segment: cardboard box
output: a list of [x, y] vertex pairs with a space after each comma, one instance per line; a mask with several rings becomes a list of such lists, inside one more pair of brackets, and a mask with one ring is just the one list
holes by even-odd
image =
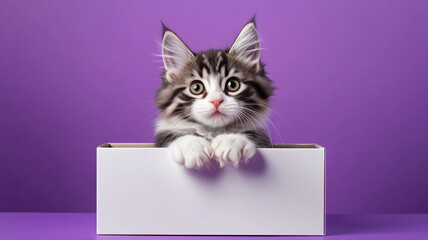
[[127, 234], [131, 235], [144, 234], [179, 235], [325, 235], [325, 148], [315, 144], [287, 145], [277, 145], [273, 148], [260, 148], [248, 164], [236, 169], [230, 166], [223, 168], [215, 168], [208, 172], [204, 171], [188, 170], [172, 161], [168, 148], [154, 148], [153, 144], [110, 143], [97, 147], [97, 234]]

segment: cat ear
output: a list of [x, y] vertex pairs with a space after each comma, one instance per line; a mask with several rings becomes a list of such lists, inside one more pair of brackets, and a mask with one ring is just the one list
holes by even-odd
[[187, 62], [192, 60], [194, 56], [193, 52], [189, 49], [179, 37], [173, 32], [164, 26], [164, 30], [162, 44], [162, 55], [165, 71], [166, 69], [166, 76], [167, 80], [171, 82], [175, 80], [178, 72]]
[[230, 49], [229, 53], [236, 56], [244, 61], [256, 66], [258, 68], [260, 64], [260, 50], [259, 39], [257, 31], [255, 24], [254, 19], [247, 23], [243, 28]]

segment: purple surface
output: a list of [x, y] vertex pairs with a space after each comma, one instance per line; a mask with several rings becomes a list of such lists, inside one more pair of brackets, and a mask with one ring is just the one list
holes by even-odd
[[357, 240], [374, 239], [378, 240], [383, 239], [427, 239], [428, 233], [428, 214], [401, 214], [369, 215], [327, 215], [327, 236], [323, 237], [318, 236], [314, 237], [303, 236], [297, 237], [255, 237], [223, 236], [219, 237], [211, 236], [196, 236], [192, 237], [186, 236], [117, 236], [96, 235], [96, 219], [95, 214], [91, 213], [0, 213], [0, 239], [16, 240], [20, 239], [27, 240], [38, 239], [42, 240], [71, 239], [75, 240], [86, 239], [110, 240], [133, 239], [155, 239], [159, 240], [186, 239], [203, 239], [207, 240], [222, 239], [231, 239], [235, 240], [248, 239], [294, 239], [298, 240], [307, 239], [342, 239]]
[[160, 82], [161, 59], [152, 55], [158, 54], [161, 35], [160, 20], [177, 32], [194, 51], [215, 47], [228, 47], [245, 23], [257, 12], [257, 22], [262, 42], [262, 60], [267, 63], [267, 70], [278, 88], [272, 102], [276, 112], [271, 117], [278, 130], [270, 126], [274, 142], [301, 143], [315, 142], [327, 147], [327, 212], [332, 213], [428, 213], [428, 191], [422, 185], [428, 178], [428, 152], [426, 146], [428, 139], [428, 27], [428, 1], [395, 0], [265, 1], [224, 0], [220, 1], [174, 0], [153, 1], [55, 1], [0, 1], [0, 211], [30, 211], [95, 212], [95, 147], [105, 142], [153, 142], [152, 121], [156, 110], [153, 104], [154, 92]]

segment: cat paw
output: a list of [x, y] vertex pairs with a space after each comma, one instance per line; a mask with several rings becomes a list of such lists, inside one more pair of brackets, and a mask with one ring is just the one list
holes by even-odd
[[214, 153], [214, 157], [219, 163], [222, 168], [226, 163], [231, 163], [236, 169], [241, 161], [245, 162], [249, 159], [254, 155], [256, 151], [256, 147], [254, 143], [249, 140], [246, 136], [238, 134], [222, 134], [215, 137], [211, 144]]
[[203, 138], [191, 135], [186, 135], [188, 136], [183, 136], [176, 139], [169, 147], [172, 154], [173, 159], [178, 163], [183, 165], [187, 168], [194, 168], [198, 169], [202, 168], [205, 164], [209, 162], [212, 156], [212, 149], [209, 141]]

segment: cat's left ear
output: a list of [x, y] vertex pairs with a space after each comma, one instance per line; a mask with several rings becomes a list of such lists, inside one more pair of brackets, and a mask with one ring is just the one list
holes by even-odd
[[175, 33], [170, 30], [163, 25], [164, 29], [162, 44], [162, 55], [165, 71], [166, 69], [166, 77], [169, 82], [173, 82], [177, 77], [177, 75], [181, 68], [194, 58], [194, 54]]
[[256, 67], [257, 71], [260, 66], [260, 48], [259, 39], [254, 19], [247, 23], [243, 28], [230, 49], [229, 53], [236, 56], [242, 60]]

